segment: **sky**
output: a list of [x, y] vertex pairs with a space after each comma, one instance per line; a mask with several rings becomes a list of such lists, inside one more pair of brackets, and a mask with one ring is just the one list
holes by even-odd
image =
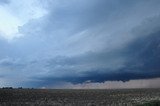
[[160, 83], [160, 0], [66, 0], [0, 0], [0, 87], [8, 86], [17, 87], [50, 88], [103, 88], [101, 89], [110, 88], [157, 88]]

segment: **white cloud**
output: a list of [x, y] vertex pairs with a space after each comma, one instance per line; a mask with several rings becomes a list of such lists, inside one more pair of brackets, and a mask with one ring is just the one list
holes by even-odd
[[0, 21], [0, 29], [1, 35], [7, 39], [11, 39], [12, 37], [16, 35], [17, 32], [18, 34], [18, 26], [22, 24], [23, 23], [19, 20], [18, 19], [18, 18], [9, 13], [7, 9], [4, 7], [0, 6], [0, 18], [1, 16]]
[[18, 30], [19, 30], [18, 27], [21, 26], [22, 26], [30, 20], [39, 18], [46, 14], [47, 12], [42, 6], [38, 0], [19, 0], [11, 0], [10, 3], [9, 3], [5, 5], [0, 5], [0, 29], [1, 37], [2, 35], [5, 39], [10, 40], [14, 38], [14, 37], [18, 37], [21, 36], [21, 35]]

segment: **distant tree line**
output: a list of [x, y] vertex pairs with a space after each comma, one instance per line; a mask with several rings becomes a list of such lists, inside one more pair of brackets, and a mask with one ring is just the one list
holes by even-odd
[[33, 88], [26, 88], [20, 87], [16, 88], [10, 87], [4, 87], [0, 88], [1, 89], [35, 89]]
[[2, 89], [24, 89], [21, 87], [16, 88], [10, 87], [2, 87]]

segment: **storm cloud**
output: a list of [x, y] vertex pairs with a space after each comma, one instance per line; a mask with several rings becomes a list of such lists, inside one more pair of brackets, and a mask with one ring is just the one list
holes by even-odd
[[[36, 87], [49, 87], [57, 86], [64, 83], [78, 84], [82, 84], [87, 81], [91, 81], [91, 83], [102, 83], [108, 81], [126, 81], [142, 79], [159, 78], [160, 76], [160, 4], [160, 0], [149, 1], [151, 0], [133, 0], [135, 1], [119, 0], [104, 0], [100, 1], [96, 0], [77, 0], [79, 1], [71, 0], [67, 1], [51, 0], [41, 1], [43, 0], [24, 1], [18, 2], [11, 0], [4, 5], [0, 5], [0, 12], [3, 12], [0, 22], [3, 21], [0, 25], [0, 73], [3, 77], [1, 86], [5, 86], [8, 85], [13, 86]], [[19, 7], [19, 10], [15, 9]], [[9, 21], [5, 20], [9, 18]]]

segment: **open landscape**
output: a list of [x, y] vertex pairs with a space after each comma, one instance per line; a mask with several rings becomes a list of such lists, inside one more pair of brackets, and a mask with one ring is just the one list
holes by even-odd
[[[0, 89], [0, 106], [159, 106], [160, 94], [160, 89], [120, 89], [108, 90], [84, 89], [74, 89], [76, 90], [68, 89]], [[146, 103], [153, 102], [156, 101], [156, 105], [149, 105]]]

